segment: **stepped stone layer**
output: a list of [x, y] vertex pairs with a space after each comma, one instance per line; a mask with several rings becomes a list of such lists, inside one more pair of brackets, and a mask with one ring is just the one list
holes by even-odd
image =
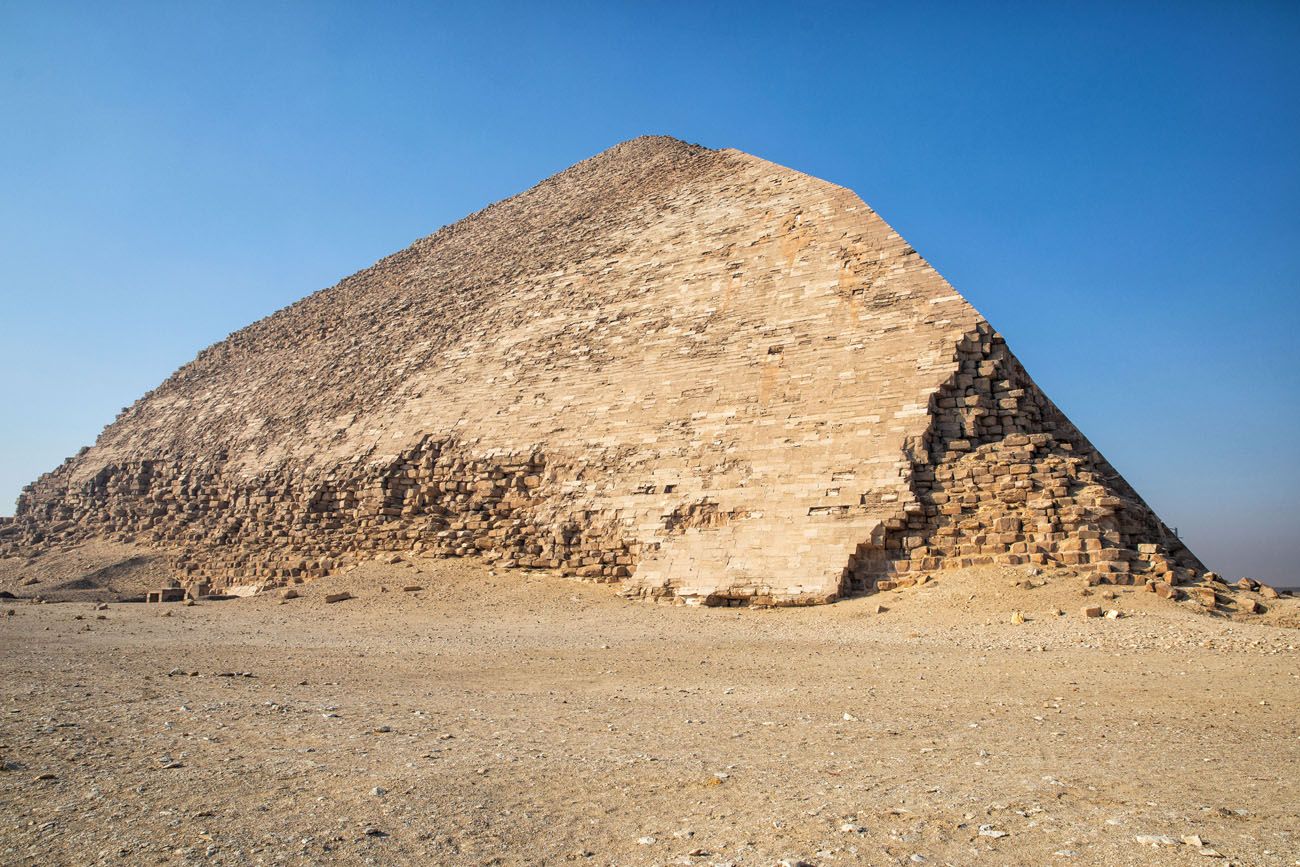
[[301, 582], [387, 552], [486, 557], [509, 567], [550, 568], [593, 580], [620, 582], [628, 594], [731, 604], [820, 602], [952, 567], [987, 563], [1065, 565], [1127, 582], [1140, 575], [1171, 580], [1203, 568], [1025, 373], [998, 333], [853, 192], [734, 150], [713, 151], [662, 137], [628, 141], [439, 232], [213, 345], [120, 415], [92, 446], [27, 488], [0, 539], [9, 554], [96, 537], [129, 539], [174, 550], [183, 580], [196, 590]]

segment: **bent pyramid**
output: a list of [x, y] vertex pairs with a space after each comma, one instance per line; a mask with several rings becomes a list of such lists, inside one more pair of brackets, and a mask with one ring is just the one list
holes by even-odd
[[746, 154], [653, 137], [625, 142], [455, 224], [209, 347], [108, 425], [96, 443], [26, 489], [1, 538], [8, 553], [105, 536], [170, 549], [192, 590], [276, 585], [317, 577], [387, 552], [484, 556], [508, 567], [538, 567], [622, 585], [628, 594], [709, 602], [814, 603], [948, 568], [985, 564], [1064, 565], [1124, 582], [1203, 568], [1090, 443], [1040, 391], [989, 324], [853, 192]]

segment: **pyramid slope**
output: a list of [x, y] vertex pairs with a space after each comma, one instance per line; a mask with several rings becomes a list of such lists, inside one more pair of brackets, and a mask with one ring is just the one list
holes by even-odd
[[178, 566], [195, 586], [272, 585], [323, 575], [382, 552], [485, 556], [509, 566], [553, 568], [593, 580], [620, 582], [628, 594], [705, 601], [814, 602], [945, 567], [986, 562], [1062, 564], [1112, 575], [1171, 575], [1201, 566], [1030, 380], [991, 326], [853, 192], [734, 150], [713, 151], [658, 136], [628, 141], [460, 222], [211, 346], [120, 416], [94, 445], [26, 490], [3, 543], [14, 549], [95, 537], [130, 538], [180, 550]]

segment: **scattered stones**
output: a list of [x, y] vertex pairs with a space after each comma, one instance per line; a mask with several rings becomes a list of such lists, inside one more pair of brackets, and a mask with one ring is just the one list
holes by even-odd
[[296, 589], [291, 587], [289, 588], [285, 588], [280, 594], [280, 599], [289, 600], [299, 598], [300, 594]]
[[[1269, 745], [1235, 734], [1287, 732], [1288, 658], [1288, 631], [1195, 614], [1137, 591], [1120, 597], [1148, 614], [1111, 625], [1047, 617], [1042, 601], [1080, 610], [1073, 581], [1060, 581], [1028, 614], [1026, 630], [1005, 630], [1009, 592], [980, 574], [945, 576], [942, 590], [900, 601], [909, 610], [902, 625], [855, 618], [872, 600], [856, 600], [836, 612], [708, 615], [709, 629], [746, 637], [745, 655], [705, 648], [685, 661], [690, 683], [660, 675], [639, 636], [701, 617], [607, 600], [591, 588], [577, 590], [592, 632], [573, 632], [568, 586], [543, 578], [518, 580], [549, 593], [537, 598], [503, 580], [508, 602], [478, 592], [483, 570], [446, 563], [429, 583], [446, 603], [423, 613], [399, 595], [368, 596], [344, 618], [305, 618], [303, 632], [289, 635], [282, 612], [266, 602], [205, 607], [205, 617], [163, 629], [140, 607], [113, 605], [115, 627], [129, 622], [149, 652], [133, 653], [115, 634], [94, 669], [61, 643], [72, 605], [31, 612], [0, 630], [36, 635], [55, 677], [111, 697], [106, 705], [32, 692], [39, 674], [8, 684], [0, 716], [26, 766], [0, 776], [21, 796], [72, 804], [109, 769], [150, 789], [136, 803], [178, 814], [150, 824], [159, 836], [192, 837], [217, 829], [272, 828], [287, 816], [286, 838], [261, 844], [265, 860], [311, 834], [313, 858], [336, 832], [345, 848], [372, 825], [393, 827], [391, 842], [369, 841], [371, 855], [396, 862], [424, 846], [449, 862], [483, 864], [499, 852], [472, 843], [536, 828], [555, 861], [583, 845], [600, 850], [600, 861], [672, 864], [683, 859], [771, 864], [791, 848], [815, 864], [901, 862], [924, 846], [930, 863], [1049, 863], [1174, 860], [1214, 863], [1199, 850], [1223, 847], [1238, 864], [1260, 863], [1269, 820], [1269, 788], [1230, 784], [1217, 797], [1261, 812], [1260, 820], [1194, 818], [1206, 776], [1198, 758], [1213, 755], [1212, 774], [1274, 778]], [[814, 665], [832, 675], [835, 690], [819, 694], [764, 645], [789, 642], [808, 618], [831, 624]], [[1154, 718], [1146, 709], [1166, 714], [1179, 741], [1202, 751], [1178, 762], [1146, 754], [1147, 733], [1127, 720]], [[1160, 767], [1171, 776], [1155, 791], [1120, 804], [1084, 792], [1118, 773], [1140, 778]], [[476, 601], [465, 619], [482, 663], [467, 661], [464, 638], [442, 625], [444, 612], [466, 597]], [[1201, 729], [1178, 708], [1187, 691], [1235, 699], [1214, 709]], [[1184, 835], [1193, 829], [1216, 843], [1149, 849], [1134, 842], [1135, 833]], [[615, 803], [647, 792], [641, 813], [614, 812], [592, 824], [580, 811], [587, 802]], [[1017, 685], [1006, 696], [953, 700], [947, 689], [979, 689], [982, 673]], [[257, 658], [264, 685], [214, 677], [215, 665]], [[875, 795], [860, 789], [855, 776], [864, 755], [890, 764]], [[1000, 778], [1010, 787], [1005, 806], [968, 798], [972, 781]], [[898, 654], [888, 673], [843, 650], [883, 645]], [[654, 723], [626, 711], [633, 703], [667, 709], [661, 741], [643, 741]], [[933, 721], [913, 728], [897, 710], [936, 697]], [[187, 674], [187, 666], [161, 667], [170, 655], [203, 662], [205, 681], [157, 680]], [[556, 651], [537, 648], [567, 647], [556, 681], [531, 680]], [[52, 727], [71, 717], [83, 728], [22, 741], [31, 724]], [[1052, 753], [1047, 767], [1017, 749], [1017, 743], [1042, 741]], [[641, 823], [669, 836], [628, 854]], [[1119, 656], [1132, 656], [1117, 677], [1144, 670], [1143, 681], [1106, 680]], [[567, 686], [589, 672], [602, 672], [599, 692]], [[733, 775], [722, 787], [705, 789], [700, 782], [724, 767]], [[189, 818], [199, 806], [216, 807], [222, 818], [198, 824]], [[30, 783], [32, 775], [55, 766], [64, 783]], [[392, 797], [366, 796], [378, 778], [393, 781]], [[317, 716], [328, 701], [350, 711], [332, 722]], [[114, 698], [144, 691], [153, 697], [113, 710]], [[772, 749], [788, 751], [797, 778], [773, 761]], [[958, 678], [936, 665], [899, 664], [910, 659], [964, 666]], [[248, 650], [225, 642], [238, 635], [266, 636]], [[884, 812], [897, 798], [916, 812], [897, 819]], [[504, 672], [504, 683], [476, 684], [481, 669]], [[158, 765], [164, 749], [186, 766], [174, 773]], [[920, 621], [923, 604], [933, 605], [943, 629]], [[424, 829], [457, 837], [455, 846], [421, 838]], [[239, 843], [219, 829], [214, 836], [227, 854]], [[709, 721], [681, 737], [684, 715]], [[288, 779], [263, 794], [256, 783], [282, 774]], [[410, 677], [431, 667], [440, 670], [437, 684]], [[393, 643], [407, 625], [416, 652]], [[528, 799], [498, 798], [513, 787], [529, 788]], [[1052, 659], [1025, 652], [1051, 640]], [[264, 731], [277, 731], [269, 753], [259, 749]], [[693, 823], [697, 836], [684, 840], [673, 832]], [[40, 619], [63, 634], [41, 638]], [[489, 762], [496, 784], [474, 773]], [[481, 626], [506, 611], [495, 633]], [[766, 831], [773, 819], [785, 819], [786, 831]], [[1115, 827], [1095, 827], [1110, 814], [1121, 820]], [[440, 805], [424, 797], [445, 785]], [[773, 782], [773, 799], [752, 797]], [[1085, 854], [1052, 856], [1052, 846]], [[131, 797], [116, 784], [107, 798]], [[1097, 754], [1085, 746], [1103, 734]], [[612, 650], [589, 653], [605, 639]], [[117, 756], [97, 765], [100, 750]], [[687, 853], [708, 846], [714, 857]]]
[[1099, 606], [1084, 606], [1081, 610], [1081, 615], [1085, 618], [1098, 618], [1103, 616], [1103, 609]]
[[1021, 611], [1017, 610], [1012, 613], [1011, 619], [1011, 623], [1015, 625], [1025, 624], [1026, 619]]
[[354, 598], [350, 592], [344, 591], [334, 593], [326, 594], [324, 598], [325, 602], [330, 604], [350, 600]]
[[421, 585], [406, 585], [401, 589], [405, 592], [418, 592], [424, 589]]

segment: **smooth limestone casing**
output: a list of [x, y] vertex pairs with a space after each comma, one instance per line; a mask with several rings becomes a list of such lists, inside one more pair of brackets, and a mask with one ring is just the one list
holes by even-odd
[[[511, 566], [555, 568], [597, 580], [621, 581], [627, 593], [699, 601], [817, 602], [906, 574], [980, 562], [1041, 563], [1170, 576], [1200, 566], [1020, 370], [988, 323], [853, 192], [734, 150], [711, 151], [661, 137], [626, 142], [458, 223], [212, 346], [121, 415], [94, 445], [26, 490], [4, 543], [14, 551], [106, 535], [180, 549], [178, 564], [190, 582], [212, 588], [303, 580], [383, 551], [488, 556]], [[935, 485], [971, 447], [990, 455], [1011, 448], [1017, 472], [988, 474], [965, 506]], [[1005, 438], [1032, 433], [1049, 436], [1026, 454]]]

